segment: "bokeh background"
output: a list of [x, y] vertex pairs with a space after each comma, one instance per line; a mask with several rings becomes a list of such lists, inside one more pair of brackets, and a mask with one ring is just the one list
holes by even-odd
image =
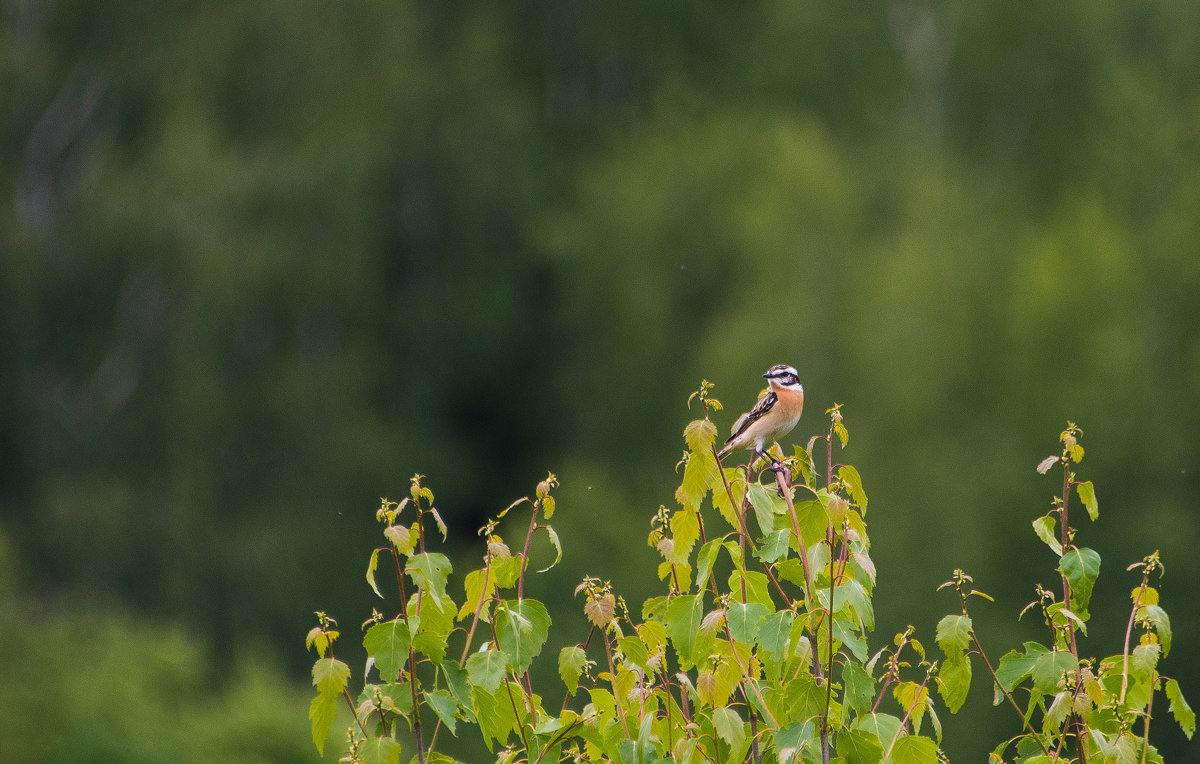
[[[1041, 633], [1034, 619], [1014, 620], [1055, 564], [1029, 523], [1048, 508], [1058, 480], [1034, 473], [1069, 418], [1084, 427], [1082, 478], [1095, 481], [1102, 515], [1095, 525], [1076, 512], [1081, 541], [1103, 556], [1086, 653], [1119, 653], [1133, 577], [1124, 566], [1160, 548], [1168, 571], [1160, 586], [1176, 646], [1160, 667], [1200, 701], [1200, 569], [1196, 512], [1200, 479], [1200, 5], [1188, 2], [951, 2], [671, 4], [624, 2], [193, 3], [2, 0], [0, 25], [0, 759], [31, 762], [312, 761], [304, 636], [318, 607], [340, 618], [350, 642], [375, 602], [363, 579], [379, 496], [403, 496], [415, 471], [435, 490], [460, 571], [477, 555], [475, 529], [553, 469], [562, 482], [556, 519], [566, 561], [529, 586], [552, 606], [558, 643], [580, 639], [583, 619], [571, 590], [585, 572], [610, 579], [632, 604], [650, 594], [656, 557], [643, 538], [655, 508], [672, 500], [688, 393], [707, 377], [726, 406], [720, 428], [753, 401], [766, 367], [786, 361], [800, 369], [810, 405], [794, 441], [824, 430], [823, 410], [841, 401], [852, 438], [845, 458], [863, 472], [878, 571], [876, 648], [911, 622], [932, 647], [935, 621], [955, 604], [935, 587], [961, 566], [997, 601], [977, 607], [977, 627], [994, 657]], [[968, 709], [943, 719], [952, 760], [975, 761], [1016, 727], [978, 674]], [[1152, 736], [1171, 762], [1198, 760], [1161, 702]]]

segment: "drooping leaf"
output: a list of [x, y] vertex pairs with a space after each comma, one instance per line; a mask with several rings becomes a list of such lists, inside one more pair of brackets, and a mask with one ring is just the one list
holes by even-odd
[[786, 511], [786, 507], [778, 496], [777, 491], [768, 489], [759, 483], [751, 483], [748, 488], [748, 497], [761, 533], [765, 535], [772, 533], [776, 528], [776, 516]]
[[1166, 679], [1165, 692], [1169, 702], [1169, 708], [1174, 718], [1188, 739], [1192, 739], [1196, 726], [1196, 715], [1185, 699], [1179, 687], [1177, 680], [1173, 679]]
[[696, 579], [695, 584], [697, 592], [703, 591], [706, 586], [714, 563], [722, 546], [721, 539], [713, 539], [704, 544], [697, 555], [696, 566]]
[[517, 727], [517, 720], [513, 710], [514, 705], [519, 708], [524, 701], [523, 695], [519, 694], [519, 686], [515, 687], [512, 683], [500, 687], [493, 692], [488, 692], [478, 686], [472, 688], [472, 698], [480, 731], [489, 750], [493, 750], [493, 740], [504, 746], [509, 735]]
[[561, 648], [558, 660], [558, 666], [559, 674], [570, 695], [574, 696], [577, 689], [579, 680], [583, 673], [587, 660], [585, 651], [577, 645]]
[[313, 741], [319, 752], [323, 756], [323, 748], [333, 721], [337, 712], [339, 699], [337, 695], [327, 695], [322, 693], [314, 697], [310, 705], [309, 718], [311, 722], [311, 732]]
[[1056, 555], [1061, 556], [1063, 551], [1061, 543], [1055, 534], [1056, 526], [1055, 519], [1049, 515], [1045, 515], [1033, 521], [1032, 525], [1036, 535], [1054, 551]]
[[1076, 483], [1076, 491], [1081, 501], [1087, 510], [1090, 518], [1094, 523], [1098, 518], [1098, 505], [1093, 484], [1091, 481]]
[[677, 501], [683, 506], [694, 510], [699, 507], [715, 477], [717, 477], [718, 464], [710, 449], [691, 453], [684, 470], [684, 477], [676, 493]]
[[396, 681], [400, 671], [408, 660], [411, 637], [408, 624], [398, 619], [373, 625], [365, 632], [363, 643], [368, 655], [372, 657], [383, 681], [390, 682]]
[[385, 536], [394, 546], [397, 552], [401, 555], [409, 555], [413, 550], [419, 538], [418, 534], [408, 527], [400, 524], [387, 526], [383, 532]]
[[450, 561], [445, 555], [438, 553], [423, 553], [410, 556], [407, 561], [405, 571], [420, 590], [428, 592], [438, 609], [445, 609], [447, 579], [452, 567]]
[[500, 685], [504, 676], [507, 662], [504, 654], [497, 650], [487, 650], [471, 654], [466, 663], [467, 672], [470, 683], [482, 689], [488, 693], [493, 693]]
[[374, 592], [382, 599], [383, 595], [378, 586], [375, 579], [375, 575], [378, 565], [378, 556], [381, 549], [376, 547], [371, 554], [368, 567], [366, 574], [366, 579]]
[[681, 668], [686, 670], [697, 663], [693, 654], [703, 614], [703, 596], [698, 594], [673, 597], [668, 605], [664, 624], [679, 659]]
[[544, 573], [550, 570], [562, 560], [562, 547], [558, 535], [552, 526], [542, 526], [547, 533], [552, 544], [556, 551], [556, 558], [546, 567], [537, 571], [539, 573]]
[[969, 690], [972, 674], [970, 659], [963, 653], [957, 653], [955, 658], [946, 657], [940, 668], [937, 679], [939, 692], [951, 713], [957, 713], [964, 703]]
[[1089, 618], [1088, 606], [1095, 582], [1099, 576], [1101, 559], [1098, 553], [1089, 548], [1072, 548], [1061, 557], [1058, 570], [1068, 579], [1071, 591], [1071, 610], [1085, 621]]
[[420, 616], [416, 633], [413, 637], [412, 644], [415, 649], [429, 658], [436, 665], [440, 665], [446, 653], [448, 636], [453, 631], [455, 610], [453, 601], [446, 594], [443, 601], [449, 605], [443, 609], [439, 609], [431, 598], [410, 599], [409, 604], [410, 627], [415, 617]]
[[1055, 455], [1052, 455], [1045, 458], [1038, 464], [1036, 469], [1039, 474], [1045, 474], [1059, 461], [1060, 457]]
[[547, 638], [551, 620], [545, 606], [540, 602], [530, 599], [511, 601], [504, 601], [496, 608], [495, 625], [498, 647], [509, 657], [509, 665], [516, 674], [523, 674], [528, 668], [533, 659], [541, 650]]
[[425, 699], [440, 720], [449, 730], [451, 734], [456, 734], [457, 710], [457, 701], [451, 693], [444, 689], [439, 689], [433, 692], [425, 692]]

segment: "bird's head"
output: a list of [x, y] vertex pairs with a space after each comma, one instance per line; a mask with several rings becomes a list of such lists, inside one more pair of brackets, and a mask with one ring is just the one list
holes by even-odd
[[780, 364], [772, 367], [763, 375], [768, 381], [771, 386], [796, 391], [802, 391], [803, 388], [799, 380], [797, 371], [791, 366]]

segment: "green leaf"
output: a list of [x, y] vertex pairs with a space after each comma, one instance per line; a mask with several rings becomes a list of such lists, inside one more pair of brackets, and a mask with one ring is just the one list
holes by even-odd
[[525, 559], [519, 555], [513, 555], [507, 558], [499, 560], [493, 559], [491, 563], [491, 576], [494, 580], [495, 587], [501, 590], [514, 587], [518, 581]]
[[1045, 515], [1033, 521], [1032, 525], [1036, 535], [1054, 551], [1056, 555], [1061, 556], [1063, 551], [1061, 543], [1056, 536], [1056, 523], [1054, 518], [1049, 515]]
[[504, 601], [496, 608], [495, 625], [498, 647], [509, 657], [509, 665], [516, 674], [522, 674], [528, 669], [533, 659], [541, 650], [547, 638], [551, 620], [545, 606], [540, 602], [530, 599], [513, 601]]
[[416, 586], [423, 591], [428, 592], [438, 609], [445, 609], [444, 604], [446, 597], [446, 585], [448, 576], [452, 568], [450, 561], [445, 555], [438, 553], [424, 553], [414, 555], [408, 558], [405, 570]]
[[818, 500], [810, 500], [794, 504], [798, 522], [803, 539], [802, 543], [810, 546], [825, 537], [830, 520], [828, 512], [824, 505]]
[[1190, 740], [1195, 732], [1196, 716], [1184, 697], [1175, 679], [1166, 679], [1165, 692], [1170, 704], [1169, 709], [1181, 729]]
[[787, 646], [791, 628], [795, 616], [793, 612], [788, 610], [783, 610], [765, 617], [758, 631], [758, 644], [776, 660], [783, 656]]
[[872, 732], [861, 729], [847, 729], [837, 737], [837, 748], [840, 759], [847, 764], [878, 764], [882, 759], [884, 751], [880, 739]]
[[890, 758], [891, 764], [938, 764], [937, 751], [937, 745], [932, 739], [916, 735], [905, 735], [895, 741]]
[[874, 735], [878, 740], [889, 742], [895, 738], [900, 729], [900, 719], [892, 715], [875, 713], [861, 717], [852, 724], [852, 728], [866, 731]]
[[408, 624], [400, 620], [394, 620], [372, 625], [364, 636], [363, 645], [367, 652], [373, 659], [382, 679], [387, 682], [393, 682], [397, 680], [399, 673], [407, 661], [411, 642]]
[[1090, 518], [1094, 523], [1098, 518], [1098, 505], [1093, 484], [1091, 481], [1076, 483], [1076, 491], [1081, 501], [1087, 510]]
[[965, 702], [971, 682], [972, 670], [969, 658], [964, 653], [957, 653], [955, 658], [948, 657], [942, 664], [937, 677], [939, 692], [951, 713], [957, 713]]
[[942, 618], [937, 625], [936, 634], [936, 639], [943, 652], [949, 657], [960, 654], [966, 650], [970, 643], [970, 635], [972, 628], [972, 622], [969, 616], [949, 614]]
[[[997, 678], [1003, 688], [1010, 693], [1021, 680], [1029, 675], [1034, 665], [1040, 657], [1049, 654], [1049, 650], [1037, 642], [1025, 642], [1025, 653], [1019, 653], [1013, 650], [1001, 657], [999, 664], [996, 670]], [[998, 692], [993, 704], [997, 704], [1001, 701]]]
[[739, 603], [731, 604], [727, 609], [726, 621], [734, 641], [751, 647], [755, 644], [759, 625], [770, 613], [769, 609], [764, 605], [758, 602], [750, 602], [746, 604]]
[[867, 497], [862, 487], [862, 483], [861, 478], [856, 468], [850, 465], [843, 465], [838, 470], [839, 477], [846, 485], [849, 490], [851, 498], [860, 508], [865, 516], [867, 508]]
[[507, 662], [504, 654], [497, 650], [488, 650], [472, 654], [468, 659], [466, 665], [469, 682], [489, 693], [494, 693], [503, 680]]
[[313, 684], [322, 695], [340, 695], [346, 687], [351, 672], [348, 666], [341, 661], [331, 657], [319, 659], [314, 663], [312, 671]]
[[1058, 569], [1067, 579], [1070, 585], [1071, 593], [1070, 609], [1082, 619], [1086, 620], [1090, 617], [1088, 607], [1095, 582], [1099, 576], [1101, 559], [1098, 553], [1089, 548], [1074, 548], [1069, 550], [1061, 557]]
[[748, 488], [748, 498], [755, 515], [756, 520], [762, 535], [767, 535], [776, 530], [776, 516], [786, 511], [786, 507], [773, 486], [771, 490], [759, 483], [751, 483]]
[[740, 475], [740, 471], [736, 468], [723, 469], [725, 479], [729, 482], [731, 491], [727, 493], [719, 470], [714, 473], [714, 479], [712, 485], [712, 502], [714, 507], [732, 528], [740, 530], [739, 511], [731, 503], [729, 493], [738, 493], [740, 485], [745, 485], [745, 480]]
[[577, 645], [561, 648], [558, 660], [559, 674], [570, 695], [573, 696], [578, 688], [578, 682], [583, 673], [587, 660], [585, 651]]
[[1069, 671], [1073, 671], [1077, 668], [1078, 662], [1070, 652], [1063, 650], [1057, 650], [1037, 656], [1030, 670], [1030, 675], [1034, 682], [1035, 691], [1049, 694], [1056, 692], [1064, 673]]
[[472, 687], [472, 698], [480, 731], [489, 750], [493, 750], [492, 739], [504, 745], [510, 733], [516, 728], [517, 722], [513, 709], [514, 703], [518, 706], [524, 702], [518, 691], [508, 686], [501, 686], [494, 692], [485, 692], [481, 686]]
[[1139, 610], [1139, 619], [1144, 620], [1153, 625], [1163, 649], [1163, 656], [1169, 654], [1172, 638], [1172, 633], [1170, 620], [1165, 610], [1157, 605], [1147, 605]]
[[372, 552], [370, 557], [368, 569], [366, 573], [366, 579], [374, 592], [381, 598], [384, 598], [375, 580], [375, 575], [378, 565], [378, 556], [381, 549], [376, 547]]
[[765, 563], [773, 564], [786, 554], [792, 534], [791, 528], [782, 527], [777, 530], [768, 534], [760, 540], [756, 556]]
[[417, 631], [412, 640], [413, 647], [428, 657], [436, 665], [441, 665], [446, 653], [448, 635], [453, 631], [455, 610], [453, 601], [447, 596], [445, 600], [451, 606], [440, 610], [430, 598], [422, 598], [419, 604], [419, 613], [417, 600], [410, 598], [409, 605], [410, 626], [415, 616], [419, 616]]
[[323, 747], [336, 714], [338, 706], [338, 694], [328, 695], [322, 693], [314, 697], [310, 705], [309, 717], [311, 721], [311, 730], [313, 741], [319, 752], [323, 756]]
[[713, 708], [712, 715], [713, 727], [719, 737], [727, 742], [733, 750], [739, 750], [745, 739], [745, 728], [743, 720], [736, 711], [726, 707]]
[[709, 451], [715, 442], [717, 432], [714, 423], [706, 418], [692, 421], [686, 425], [683, 435], [691, 452], [704, 452]]
[[456, 735], [456, 728], [457, 702], [453, 695], [445, 689], [439, 689], [431, 693], [425, 692], [425, 700], [445, 726], [449, 729], [451, 734]]
[[363, 764], [399, 764], [401, 753], [401, 745], [390, 737], [381, 737], [377, 738], [370, 738], [361, 742], [357, 749], [357, 760]]
[[844, 689], [843, 705], [852, 710], [858, 715], [865, 714], [871, 707], [875, 690], [875, 681], [869, 672], [859, 664], [847, 661], [842, 668], [842, 682]]
[[1064, 690], [1056, 693], [1049, 707], [1045, 712], [1042, 723], [1043, 733], [1048, 734], [1059, 731], [1065, 721], [1070, 710], [1072, 697], [1068, 691]]
[[680, 668], [685, 670], [694, 666], [697, 660], [693, 654], [700, 628], [700, 624], [703, 614], [703, 595], [682, 595], [672, 598], [668, 605], [664, 624], [680, 662]]
[[646, 646], [642, 641], [640, 637], [635, 635], [619, 637], [616, 641], [619, 649], [624, 656], [626, 661], [645, 669], [648, 663], [649, 655]]
[[802, 760], [801, 753], [815, 745], [815, 728], [812, 721], [798, 721], [786, 725], [773, 734], [773, 739], [777, 760], [782, 764], [799, 764]]
[[470, 682], [466, 671], [458, 666], [455, 661], [443, 662], [440, 668], [445, 676], [447, 685], [461, 707], [469, 709], [472, 704], [470, 694]]

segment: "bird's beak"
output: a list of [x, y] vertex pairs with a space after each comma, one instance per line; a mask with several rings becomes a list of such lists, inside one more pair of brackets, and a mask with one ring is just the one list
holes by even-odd
[[762, 376], [765, 378], [769, 378], [770, 377], [770, 373], [764, 373]]

